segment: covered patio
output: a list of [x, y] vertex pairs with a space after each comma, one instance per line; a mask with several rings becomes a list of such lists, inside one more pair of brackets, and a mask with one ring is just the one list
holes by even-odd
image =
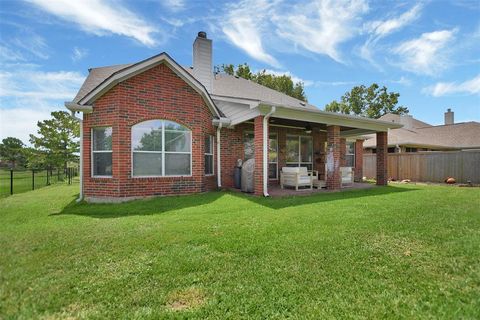
[[[231, 122], [229, 127], [222, 130], [222, 142], [229, 145], [231, 153], [222, 156], [222, 172], [228, 177], [232, 171], [233, 163], [238, 159], [246, 160], [251, 158], [255, 159], [254, 180], [254, 194], [260, 196], [275, 196], [307, 194], [342, 190], [342, 184], [341, 167], [353, 168], [354, 181], [348, 185], [344, 184], [343, 188], [369, 188], [373, 185], [360, 183], [363, 177], [363, 143], [365, 139], [364, 135], [375, 133], [377, 138], [377, 185], [386, 185], [388, 180], [387, 173], [387, 137], [388, 129], [399, 127], [398, 124], [371, 119], [328, 112], [301, 108], [295, 109], [275, 105], [260, 103], [254, 110], [256, 114], [249, 113], [249, 118]], [[326, 188], [281, 189], [280, 184], [280, 178], [283, 167], [305, 167], [310, 171], [318, 171], [318, 179], [324, 181]], [[224, 179], [224, 187], [233, 187], [231, 179]]]

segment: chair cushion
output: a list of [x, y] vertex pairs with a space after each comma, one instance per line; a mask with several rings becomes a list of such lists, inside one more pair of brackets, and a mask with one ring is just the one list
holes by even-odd
[[282, 172], [287, 173], [297, 173], [301, 172], [298, 170], [301, 168], [297, 167], [282, 167]]
[[307, 176], [300, 176], [299, 179], [299, 183], [302, 184], [309, 184], [311, 180], [311, 177]]

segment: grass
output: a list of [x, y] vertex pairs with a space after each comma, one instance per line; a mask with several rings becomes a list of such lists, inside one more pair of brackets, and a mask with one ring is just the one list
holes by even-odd
[[401, 185], [355, 191], [278, 199], [265, 199], [224, 192], [105, 205], [75, 204], [77, 186], [59, 185], [0, 199], [0, 318], [42, 319], [165, 318], [213, 319], [242, 318], [260, 319], [277, 318], [319, 319], [326, 318], [480, 318], [480, 188]]

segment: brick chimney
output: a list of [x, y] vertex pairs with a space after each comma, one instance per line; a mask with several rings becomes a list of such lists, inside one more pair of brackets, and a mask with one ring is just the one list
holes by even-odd
[[449, 125], [454, 124], [454, 112], [449, 108], [448, 108], [444, 115], [444, 123], [445, 125]]
[[194, 77], [204, 85], [208, 92], [211, 92], [212, 88], [213, 69], [212, 68], [212, 40], [207, 39], [207, 35], [205, 31], [200, 31], [197, 36], [193, 44], [193, 73]]

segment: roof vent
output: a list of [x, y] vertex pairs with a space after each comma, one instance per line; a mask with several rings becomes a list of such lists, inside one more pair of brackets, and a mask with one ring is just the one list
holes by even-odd
[[198, 33], [198, 37], [206, 39], [207, 37], [207, 33], [205, 31], [201, 31], [199, 32]]

